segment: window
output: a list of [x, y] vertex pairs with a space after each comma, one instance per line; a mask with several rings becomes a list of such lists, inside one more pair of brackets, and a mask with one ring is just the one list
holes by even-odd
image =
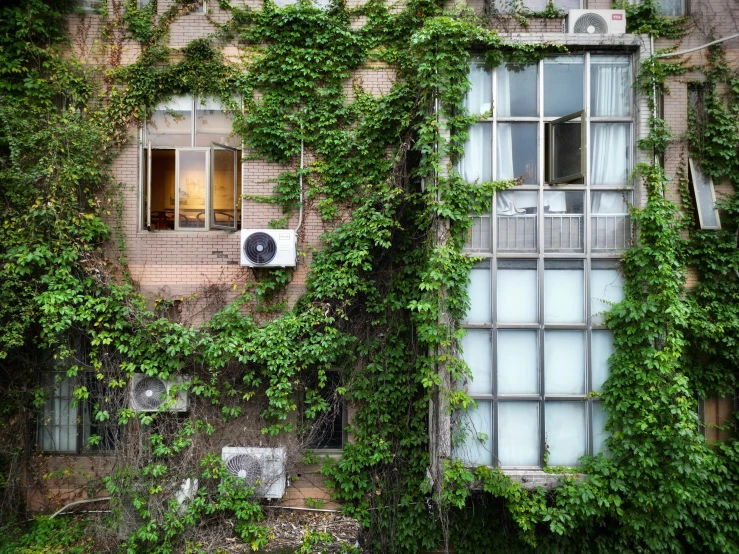
[[[344, 429], [346, 425], [346, 415], [343, 397], [337, 390], [341, 385], [341, 371], [325, 371], [326, 379], [323, 388], [319, 387], [318, 373], [311, 374], [307, 380], [302, 412], [303, 416], [303, 427], [302, 440], [305, 448], [316, 450], [342, 450], [344, 443]], [[316, 409], [321, 405], [326, 410]]]
[[230, 111], [219, 101], [211, 98], [193, 100], [191, 96], [180, 96], [158, 106], [146, 127], [144, 171], [145, 194], [143, 212], [144, 227], [149, 230], [201, 231], [213, 229], [236, 230], [240, 227], [239, 194], [241, 176], [240, 167], [241, 153], [237, 148], [241, 142], [233, 135]]
[[98, 13], [101, 8], [103, 4], [103, 0], [68, 0], [70, 5], [73, 7], [74, 11], [82, 13]]
[[687, 0], [654, 0], [660, 14], [667, 16], [683, 16], [687, 14]]
[[469, 76], [473, 86], [466, 101], [469, 112], [488, 115], [472, 128], [459, 171], [467, 181], [520, 178], [521, 185], [495, 195], [488, 213], [476, 217], [465, 250], [484, 258], [471, 272], [469, 290], [471, 306], [464, 323], [467, 333], [462, 342], [463, 356], [473, 376], [464, 386], [478, 406], [465, 414], [466, 425], [456, 453], [468, 463], [522, 468], [550, 465], [577, 465], [579, 457], [604, 449], [606, 415], [598, 395], [608, 375], [608, 359], [613, 352], [613, 336], [605, 326], [605, 312], [624, 296], [618, 258], [630, 244], [631, 228], [629, 214], [632, 143], [631, 56], [586, 53], [564, 57], [552, 57], [530, 66], [503, 65], [493, 72], [474, 62]]
[[718, 211], [715, 206], [716, 200], [713, 182], [710, 176], [704, 173], [699, 162], [693, 158], [689, 158], [690, 179], [696, 204], [696, 209], [701, 229], [721, 229]]
[[[532, 12], [539, 12], [547, 10], [549, 4], [549, 0], [493, 0], [492, 4], [500, 11], [505, 12], [510, 12], [522, 8]], [[582, 0], [551, 0], [555, 8], [567, 11], [574, 8], [578, 9], [582, 7]]]
[[[115, 414], [116, 410], [111, 404], [113, 397], [101, 381], [97, 380], [93, 373], [85, 373], [77, 378], [68, 377], [65, 372], [44, 372], [41, 377], [41, 383], [45, 393], [45, 401], [38, 418], [37, 449], [48, 452], [77, 453], [86, 450], [104, 451], [113, 449], [121, 431], [117, 424]], [[84, 385], [90, 395], [84, 400], [77, 400], [74, 395], [74, 390]], [[95, 416], [98, 410], [108, 412], [111, 416], [101, 422]], [[93, 435], [95, 444], [89, 444], [88, 441]]]

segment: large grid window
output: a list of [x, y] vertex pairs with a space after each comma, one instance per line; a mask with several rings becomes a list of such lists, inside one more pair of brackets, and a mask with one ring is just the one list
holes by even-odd
[[472, 88], [466, 102], [470, 113], [493, 114], [473, 126], [459, 170], [469, 182], [519, 178], [522, 184], [493, 198], [489, 213], [476, 217], [465, 250], [484, 259], [472, 271], [469, 292], [472, 303], [464, 324], [468, 332], [462, 342], [463, 356], [473, 375], [465, 387], [478, 406], [466, 413], [466, 435], [456, 453], [469, 464], [527, 468], [548, 465], [576, 466], [581, 455], [599, 453], [605, 441], [605, 416], [598, 394], [608, 374], [608, 360], [613, 350], [612, 333], [604, 327], [604, 312], [624, 296], [618, 258], [629, 245], [631, 231], [628, 209], [633, 148], [632, 57], [625, 55], [587, 53], [549, 58], [530, 66], [503, 65], [494, 72], [475, 62], [469, 71]]

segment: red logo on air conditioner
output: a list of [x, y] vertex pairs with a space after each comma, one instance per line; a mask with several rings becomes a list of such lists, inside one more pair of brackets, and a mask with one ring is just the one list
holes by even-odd
[[612, 20], [623, 20], [623, 14], [612, 14]]

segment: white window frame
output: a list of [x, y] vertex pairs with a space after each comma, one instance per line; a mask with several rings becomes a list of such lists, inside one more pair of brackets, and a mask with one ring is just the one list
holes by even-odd
[[[721, 229], [720, 215], [716, 205], [715, 187], [711, 177], [704, 172], [699, 162], [693, 158], [689, 157], [690, 181], [693, 191], [696, 204], [696, 210], [698, 214], [700, 229], [713, 229], [717, 230]], [[710, 194], [712, 204], [709, 206], [704, 205], [698, 192], [696, 182], [697, 178], [706, 181]], [[714, 212], [716, 220], [716, 225], [710, 225], [705, 222], [707, 216], [710, 211]]]

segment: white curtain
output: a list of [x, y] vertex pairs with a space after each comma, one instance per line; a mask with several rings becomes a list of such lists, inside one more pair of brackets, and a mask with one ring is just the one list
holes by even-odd
[[487, 181], [491, 179], [490, 149], [491, 139], [491, 126], [486, 123], [479, 123], [472, 126], [469, 130], [469, 137], [464, 149], [465, 154], [460, 163], [460, 174], [466, 181], [471, 183]]
[[498, 458], [502, 466], [540, 466], [539, 451], [539, 406], [537, 402], [498, 402]]
[[585, 394], [585, 336], [583, 331], [567, 330], [552, 330], [545, 332], [544, 343], [545, 393], [550, 394]]
[[592, 192], [591, 211], [592, 214], [628, 214], [628, 209], [627, 204], [623, 193], [619, 192]]
[[567, 213], [566, 192], [562, 191], [545, 191], [544, 196], [544, 205], [549, 208], [550, 213]]
[[502, 180], [512, 179], [516, 177], [514, 173], [513, 152], [512, 123], [498, 123], [497, 130], [497, 179]]
[[495, 110], [497, 116], [511, 116], [511, 97], [509, 71], [508, 71], [507, 66], [502, 66], [497, 73], [498, 80], [497, 85], [497, 95], [495, 101]]
[[[595, 123], [591, 126], [592, 142], [591, 173], [591, 185], [625, 185], [628, 178], [630, 160], [630, 128], [629, 124], [613, 123]], [[591, 78], [592, 82], [591, 103], [592, 115], [596, 117], [627, 117], [630, 112], [630, 67], [628, 58], [613, 56], [593, 56], [591, 60], [592, 64]]]
[[548, 464], [552, 466], [576, 466], [580, 457], [585, 454], [586, 436], [586, 406], [584, 402], [546, 402], [545, 409], [546, 441], [549, 446], [549, 453]]
[[627, 117], [630, 112], [630, 101], [631, 95], [629, 91], [631, 86], [630, 75], [630, 62], [628, 58], [615, 56], [591, 56], [591, 104], [592, 116], [601, 117]]
[[502, 394], [537, 394], [539, 390], [538, 377], [538, 344], [537, 331], [521, 330], [499, 330], [498, 334], [497, 351], [497, 393]]
[[470, 64], [468, 77], [471, 87], [467, 94], [465, 101], [465, 107], [469, 114], [481, 114], [490, 111], [491, 107], [491, 91], [492, 87], [491, 80], [491, 74], [482, 63], [474, 62]]
[[592, 155], [591, 160], [591, 184], [596, 186], [601, 185], [626, 185], [630, 168], [630, 125], [623, 123], [592, 123], [591, 130]]
[[526, 208], [536, 208], [538, 204], [538, 193], [531, 191], [504, 191], [496, 194], [496, 208], [498, 216], [514, 216], [520, 214], [526, 213]]

